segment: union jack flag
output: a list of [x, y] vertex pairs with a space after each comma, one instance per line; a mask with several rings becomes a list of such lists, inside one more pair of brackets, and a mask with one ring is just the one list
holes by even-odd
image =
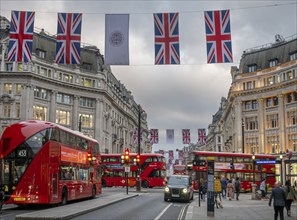
[[57, 40], [56, 47], [56, 63], [61, 64], [80, 64], [80, 47], [81, 33], [82, 13], [58, 13], [58, 24], [56, 42]]
[[178, 13], [154, 13], [155, 35], [155, 64], [180, 64], [179, 45], [179, 41], [178, 18]]
[[[133, 134], [133, 136], [134, 144], [138, 144], [138, 128], [135, 128]], [[140, 129], [140, 142], [142, 142], [142, 129]]]
[[230, 15], [229, 10], [223, 10], [219, 11], [205, 11], [204, 13], [205, 19], [205, 23], [207, 47], [207, 63], [228, 63], [233, 62], [232, 54], [231, 35]]
[[206, 129], [198, 129], [198, 144], [206, 144]]
[[12, 11], [11, 16], [10, 34], [8, 55], [8, 61], [27, 62], [32, 60], [32, 50], [33, 38], [34, 24], [34, 20], [35, 12], [16, 11]]
[[151, 129], [150, 132], [150, 143], [153, 144], [158, 144], [159, 137], [158, 136], [158, 129]]
[[182, 129], [182, 132], [183, 144], [189, 144], [191, 140], [190, 139], [190, 129]]

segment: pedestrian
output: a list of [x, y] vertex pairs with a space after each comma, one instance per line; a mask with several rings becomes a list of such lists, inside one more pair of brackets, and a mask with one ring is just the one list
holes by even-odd
[[229, 199], [230, 201], [232, 197], [233, 199], [234, 191], [234, 187], [232, 183], [232, 179], [231, 181], [230, 179], [227, 185], [227, 196]]
[[205, 185], [205, 182], [203, 178], [200, 178], [200, 184], [199, 191], [201, 200], [205, 201], [204, 200], [205, 188], [204, 189]]
[[292, 186], [291, 185], [290, 179], [289, 181], [288, 179], [285, 183], [284, 191], [285, 193], [286, 198], [285, 202], [285, 206], [287, 211], [287, 216], [291, 216], [291, 203], [296, 200], [297, 200], [294, 187]]
[[275, 183], [275, 186], [272, 191], [269, 201], [269, 206], [271, 206], [272, 200], [272, 199], [274, 200], [273, 204], [274, 208], [274, 220], [277, 220], [278, 218], [278, 212], [280, 215], [280, 220], [284, 220], [283, 209], [284, 211], [285, 203], [285, 194], [284, 190], [280, 187], [281, 183], [279, 181]]
[[231, 179], [232, 180], [233, 188], [233, 194], [232, 199], [234, 199], [235, 193], [234, 194], [235, 188], [235, 178], [233, 175]]
[[226, 190], [228, 182], [225, 178], [223, 175], [220, 181], [221, 182], [222, 196], [225, 200], [226, 198]]
[[241, 186], [242, 186], [240, 181], [239, 178], [240, 177], [236, 177], [235, 185], [236, 199], [237, 200], [239, 200], [239, 195], [241, 190]]
[[262, 181], [260, 185], [260, 188], [262, 199], [265, 198], [266, 194], [266, 179], [264, 179], [266, 178], [262, 179]]
[[4, 200], [4, 191], [0, 190], [0, 214], [2, 214], [2, 208]]

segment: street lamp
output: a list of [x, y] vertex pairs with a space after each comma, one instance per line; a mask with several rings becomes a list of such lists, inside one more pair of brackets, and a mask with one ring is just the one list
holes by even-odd
[[244, 123], [244, 119], [242, 119], [242, 153], [245, 153], [245, 146], [244, 146], [245, 144], [244, 141], [245, 143], [244, 138], [244, 130], [245, 124]]
[[252, 156], [253, 166], [253, 182], [255, 185], [255, 158], [254, 151]]
[[[138, 148], [137, 152], [140, 157], [141, 151], [141, 118], [142, 116], [145, 117], [145, 112], [140, 105], [137, 105], [136, 108], [138, 112]], [[141, 191], [141, 187], [140, 170], [140, 163], [138, 163], [137, 175], [136, 182], [137, 191]]]
[[283, 180], [282, 175], [282, 164], [283, 156], [281, 151], [279, 156], [280, 162], [280, 179], [281, 185], [283, 183], [282, 178]]

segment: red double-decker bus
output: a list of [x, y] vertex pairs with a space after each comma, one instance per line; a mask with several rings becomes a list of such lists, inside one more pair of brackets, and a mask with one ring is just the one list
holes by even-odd
[[13, 124], [5, 129], [0, 140], [0, 186], [5, 194], [5, 204], [11, 203], [19, 205], [30, 204], [51, 204], [60, 203], [65, 204], [69, 201], [88, 197], [95, 198], [97, 194], [101, 194], [101, 160], [98, 142], [80, 133], [50, 122], [30, 120]]
[[[165, 157], [161, 154], [150, 153], [140, 154], [140, 162], [139, 162], [141, 186], [144, 188], [160, 186], [164, 186], [164, 179], [166, 176], [166, 166]], [[121, 154], [101, 154], [102, 160], [102, 167], [103, 171], [102, 180], [102, 186], [106, 187], [119, 186], [126, 186], [125, 172], [125, 168], [121, 161]], [[130, 153], [130, 172], [128, 172], [128, 186], [136, 186], [137, 169], [138, 169], [137, 165], [133, 162], [137, 154], [134, 153]]]
[[[201, 151], [193, 151], [192, 154], [194, 161], [201, 164], [205, 164], [205, 166], [199, 166], [200, 177], [207, 180], [207, 160], [209, 159], [214, 160], [215, 164], [215, 177], [218, 178], [224, 177], [230, 179], [234, 178], [239, 177], [242, 184], [242, 191], [250, 192], [252, 189], [253, 180], [259, 186], [263, 178], [266, 178], [266, 185], [268, 190], [271, 190], [274, 186], [276, 180], [275, 169], [276, 157], [275, 155], [259, 154], [254, 154], [255, 157], [253, 161], [252, 154], [244, 153], [219, 152]], [[193, 166], [193, 171], [198, 171], [198, 165]]]
[[187, 170], [186, 165], [174, 164], [173, 167], [173, 174], [187, 175], [185, 174], [187, 174]]

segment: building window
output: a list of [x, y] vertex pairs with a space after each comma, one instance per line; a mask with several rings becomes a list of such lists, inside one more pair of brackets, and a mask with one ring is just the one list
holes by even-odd
[[255, 88], [255, 81], [248, 81], [250, 82], [245, 82], [243, 83], [244, 87], [244, 90], [250, 90]]
[[46, 55], [46, 51], [40, 49], [36, 49], [36, 52], [37, 56], [43, 59], [45, 59]]
[[68, 111], [60, 110], [56, 110], [56, 123], [64, 125], [70, 125], [70, 112]]
[[7, 94], [12, 94], [12, 84], [10, 83], [5, 83], [4, 86], [4, 93]]
[[82, 67], [83, 69], [91, 71], [92, 69], [92, 64], [91, 63], [87, 63], [83, 62]]
[[278, 97], [274, 96], [276, 97], [273, 97], [273, 104], [274, 106], [278, 106]]
[[22, 85], [20, 84], [16, 84], [16, 95], [21, 95], [22, 91]]
[[20, 118], [20, 111], [21, 113], [20, 108], [20, 103], [16, 103], [15, 106], [15, 116], [16, 118]]
[[79, 116], [81, 119], [81, 123], [82, 127], [89, 128], [93, 128], [93, 115], [89, 114], [79, 114]]
[[13, 70], [13, 64], [11, 63], [7, 63], [6, 66], [7, 66], [7, 70], [8, 72], [12, 72]]
[[290, 61], [297, 59], [297, 52], [294, 52], [290, 54], [289, 53], [289, 57]]
[[81, 97], [80, 100], [80, 106], [93, 108], [95, 106], [95, 102], [94, 99], [83, 97]]
[[72, 75], [64, 74], [64, 81], [68, 82], [73, 83], [73, 76]]
[[267, 98], [266, 101], [266, 107], [272, 107], [272, 98]]
[[267, 128], [277, 128], [278, 126], [278, 114], [269, 114], [271, 115], [267, 115]]
[[6, 118], [10, 118], [11, 116], [11, 104], [9, 103], [5, 103], [7, 104], [3, 104], [3, 117]]
[[288, 126], [292, 126], [297, 125], [297, 110], [295, 110], [287, 112], [287, 124]]
[[60, 103], [69, 104], [70, 104], [71, 100], [70, 95], [58, 93], [56, 97], [56, 102]]
[[93, 86], [94, 82], [94, 81], [90, 79], [81, 78], [83, 79], [81, 79], [81, 83], [83, 86], [90, 87], [95, 87]]
[[276, 59], [272, 59], [274, 60], [269, 60], [269, 66], [270, 68], [276, 66], [278, 64], [278, 60]]
[[47, 100], [48, 98], [48, 91], [45, 89], [40, 88], [36, 87], [35, 89], [34, 87], [34, 96], [38, 98], [45, 99]]
[[247, 117], [246, 120], [246, 130], [258, 130], [258, 120], [256, 116], [254, 117]]
[[33, 108], [33, 118], [39, 120], [45, 120], [43, 121], [47, 120], [47, 111], [48, 111], [46, 107], [38, 106], [34, 105]]
[[18, 71], [21, 72], [23, 71], [23, 64], [22, 63], [18, 63], [17, 66]]
[[255, 109], [253, 110], [258, 109], [258, 101], [256, 100], [252, 100], [252, 109]]
[[255, 72], [257, 69], [257, 65], [255, 64], [251, 65], [249, 65], [248, 68], [248, 72]]
[[275, 97], [267, 98], [266, 101], [266, 107], [269, 107], [278, 106], [278, 98], [276, 95]]

